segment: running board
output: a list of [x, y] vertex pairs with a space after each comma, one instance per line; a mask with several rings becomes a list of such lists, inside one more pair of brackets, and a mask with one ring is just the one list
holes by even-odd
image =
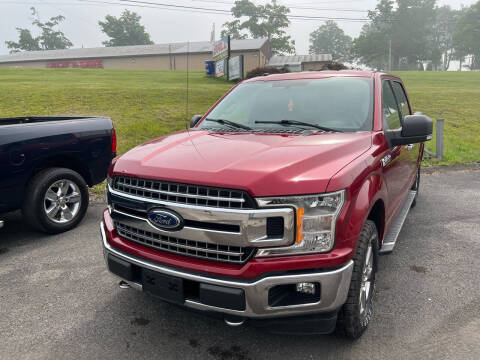
[[385, 237], [383, 241], [382, 246], [379, 252], [382, 253], [388, 253], [392, 252], [395, 246], [398, 237], [403, 225], [410, 210], [412, 204], [415, 198], [417, 192], [413, 190], [410, 190], [409, 193], [401, 210], [394, 221], [391, 227], [389, 233]]

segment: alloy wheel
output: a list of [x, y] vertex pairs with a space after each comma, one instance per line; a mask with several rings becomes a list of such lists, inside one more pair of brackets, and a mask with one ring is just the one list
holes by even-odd
[[82, 197], [79, 187], [73, 181], [66, 179], [60, 179], [49, 186], [44, 198], [44, 210], [48, 218], [55, 223], [60, 224], [64, 224], [73, 220], [78, 214], [80, 210]]

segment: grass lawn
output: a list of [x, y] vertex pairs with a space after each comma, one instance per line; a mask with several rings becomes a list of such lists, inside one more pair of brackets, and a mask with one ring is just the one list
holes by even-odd
[[[222, 95], [231, 87], [231, 83], [221, 80], [206, 78], [202, 71], [190, 72], [190, 105], [188, 117], [186, 113], [186, 73], [181, 71], [133, 71], [77, 69], [37, 69], [33, 70], [0, 68], [0, 117], [28, 115], [104, 115], [112, 118], [115, 124], [119, 141], [119, 152], [122, 153], [136, 145], [152, 138], [185, 128], [188, 119], [194, 114], [202, 114]], [[445, 118], [445, 159], [441, 164], [450, 164], [480, 161], [480, 72], [399, 72], [398, 75], [404, 80], [415, 110], [420, 111], [434, 118]], [[432, 141], [426, 145], [433, 152], [436, 144]], [[435, 164], [437, 160], [427, 160], [427, 164]]]
[[[445, 118], [444, 161], [439, 162], [434, 159], [425, 161], [429, 164], [453, 164], [473, 162], [480, 162], [480, 72], [397, 72], [396, 75], [400, 76], [405, 83], [411, 101], [415, 111], [420, 111], [431, 117], [434, 121], [439, 118]], [[435, 135], [433, 140], [427, 143], [427, 148], [435, 153]]]
[[207, 111], [212, 104], [233, 85], [223, 80], [207, 78], [203, 72], [190, 72], [189, 81], [190, 85], [189, 98], [190, 96], [189, 115], [186, 115], [186, 72], [160, 71], [135, 71], [76, 69], [37, 69], [33, 70], [0, 68], [0, 117], [31, 115], [100, 115], [112, 118], [117, 132], [119, 153], [123, 153], [133, 147], [150, 139], [185, 128], [188, 121], [193, 114], [201, 114]]

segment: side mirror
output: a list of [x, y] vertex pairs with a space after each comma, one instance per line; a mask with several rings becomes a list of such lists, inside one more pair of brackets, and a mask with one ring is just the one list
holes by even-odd
[[405, 116], [402, 128], [397, 130], [389, 130], [384, 132], [391, 146], [406, 145], [408, 144], [419, 143], [431, 140], [433, 131], [433, 122], [429, 117], [425, 115], [416, 114]]
[[194, 127], [203, 116], [204, 115], [193, 115], [190, 121], [190, 126], [191, 128]]

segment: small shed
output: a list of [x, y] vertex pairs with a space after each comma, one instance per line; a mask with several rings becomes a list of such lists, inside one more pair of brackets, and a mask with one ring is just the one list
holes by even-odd
[[[145, 45], [87, 48], [77, 48], [57, 50], [37, 51], [28, 51], [5, 55], [0, 55], [0, 67], [49, 68], [95, 68], [141, 70], [187, 70], [187, 63], [190, 70], [205, 70], [205, 61], [212, 60], [213, 45], [207, 41], [200, 42], [177, 43]], [[258, 67], [264, 67], [272, 53], [269, 39], [243, 39], [241, 40], [231, 40], [231, 57], [243, 55], [245, 70], [249, 71]]]
[[267, 64], [269, 66], [280, 68], [287, 67], [291, 71], [310, 71], [321, 70], [324, 65], [332, 61], [332, 54], [313, 54], [311, 55], [299, 55], [287, 56], [275, 55], [271, 57]]

